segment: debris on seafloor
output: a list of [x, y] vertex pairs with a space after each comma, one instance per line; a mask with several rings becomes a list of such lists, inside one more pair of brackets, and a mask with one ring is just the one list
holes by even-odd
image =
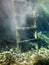
[[44, 48], [40, 48], [38, 51], [38, 52], [37, 54], [35, 50], [35, 52], [31, 51], [24, 53], [19, 53], [21, 54], [16, 53], [13, 51], [14, 52], [9, 51], [5, 51], [1, 53], [0, 54], [0, 65], [49, 65], [49, 50]]

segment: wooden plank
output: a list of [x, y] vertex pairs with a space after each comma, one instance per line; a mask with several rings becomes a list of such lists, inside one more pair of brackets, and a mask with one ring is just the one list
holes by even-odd
[[18, 30], [25, 30], [32, 29], [36, 29], [38, 27], [17, 27]]
[[[16, 39], [17, 47], [17, 51], [18, 53], [21, 52], [19, 48], [19, 44], [18, 44], [20, 41], [19, 33], [17, 29], [17, 27], [16, 28]], [[13, 8], [13, 13], [15, 25], [16, 25], [16, 27], [18, 23], [16, 19], [16, 13], [15, 9], [14, 0], [11, 0]]]
[[32, 41], [37, 41], [37, 39], [30, 39], [21, 41], [19, 42], [22, 43]]

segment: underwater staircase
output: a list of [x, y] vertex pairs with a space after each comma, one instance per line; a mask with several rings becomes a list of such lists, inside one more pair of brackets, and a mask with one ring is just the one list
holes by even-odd
[[[38, 45], [37, 38], [38, 40], [37, 35], [37, 28], [36, 23], [36, 19], [35, 17], [33, 22], [35, 23], [31, 26], [33, 27], [18, 27], [17, 23], [18, 25], [18, 23], [16, 19], [16, 16], [23, 16], [25, 15], [16, 14], [15, 8], [16, 10], [16, 8], [14, 4], [14, 0], [11, 0], [12, 2], [13, 9], [14, 19], [16, 26], [16, 37], [17, 47], [17, 51], [20, 52], [21, 52], [21, 47], [18, 45], [25, 42], [25, 43], [33, 41], [35, 42], [33, 43], [36, 49], [38, 49]], [[34, 39], [29, 39], [21, 41], [20, 42], [20, 37], [19, 30], [28, 30], [31, 29], [35, 32], [33, 33]], [[22, 2], [26, 3], [26, 1], [23, 1], [23, 2], [20, 0], [15, 0], [15, 2], [19, 2], [19, 3], [21, 2], [24, 3]]]

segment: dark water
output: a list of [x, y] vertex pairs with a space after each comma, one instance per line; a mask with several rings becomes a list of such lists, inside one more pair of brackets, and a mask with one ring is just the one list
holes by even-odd
[[[16, 26], [20, 28], [23, 27], [29, 27], [33, 26], [34, 19], [36, 21], [37, 29], [36, 28], [37, 32], [38, 40], [37, 39], [38, 43], [38, 47], [40, 48], [42, 46], [49, 49], [49, 11], [48, 13], [49, 9], [49, 6], [48, 8], [49, 4], [49, 1], [47, 0], [48, 1], [44, 1], [44, 3], [39, 1], [38, 3], [38, 0], [36, 2], [36, 0], [32, 2], [31, 1], [31, 5], [29, 1], [27, 1], [27, 3], [22, 2], [18, 2], [17, 0], [14, 2], [14, 8], [15, 6], [14, 10], [15, 9], [14, 11], [13, 10], [12, 0], [11, 1], [9, 0], [0, 0], [0, 47], [6, 47], [7, 44], [7, 46], [11, 44], [12, 45], [14, 45], [11, 47], [15, 46], [16, 43], [17, 45], [16, 41], [17, 37], [16, 34], [17, 34], [16, 31]], [[34, 37], [34, 30], [33, 29], [23, 30], [19, 29], [21, 30], [18, 30], [19, 34], [19, 38], [17, 39], [20, 39], [20, 42], [21, 44], [20, 45], [23, 50], [22, 51], [26, 50], [25, 51], [31, 50], [31, 48], [36, 48], [31, 44], [35, 43], [32, 41], [26, 42], [21, 43], [21, 42], [21, 41], [31, 39], [35, 38]], [[16, 21], [16, 25], [14, 21], [15, 21], [14, 18], [14, 17], [14, 15], [17, 22]], [[13, 12], [14, 12], [15, 12], [16, 16], [14, 14]]]

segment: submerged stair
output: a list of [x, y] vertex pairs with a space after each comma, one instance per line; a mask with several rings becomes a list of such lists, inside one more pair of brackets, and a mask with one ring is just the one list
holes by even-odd
[[[37, 35], [37, 30], [36, 21], [36, 17], [34, 17], [34, 19], [33, 23], [31, 27], [18, 27], [17, 23], [18, 25], [18, 21], [16, 20], [16, 16], [23, 16], [21, 15], [16, 15], [16, 10], [15, 12], [16, 6], [14, 4], [14, 0], [10, 0], [12, 1], [13, 11], [14, 17], [14, 21], [16, 25], [16, 38], [17, 48], [18, 52], [21, 51], [19, 45], [20, 44], [25, 42], [29, 42], [34, 41], [34, 46], [35, 44], [36, 49], [38, 49], [38, 45], [37, 38], [38, 40]], [[21, 41], [20, 38], [19, 30], [29, 30], [32, 29], [34, 33], [33, 34], [34, 38], [33, 39], [29, 39]], [[20, 3], [20, 1], [17, 2]], [[22, 0], [21, 3], [23, 3]], [[16, 4], [16, 1], [15, 2]]]

